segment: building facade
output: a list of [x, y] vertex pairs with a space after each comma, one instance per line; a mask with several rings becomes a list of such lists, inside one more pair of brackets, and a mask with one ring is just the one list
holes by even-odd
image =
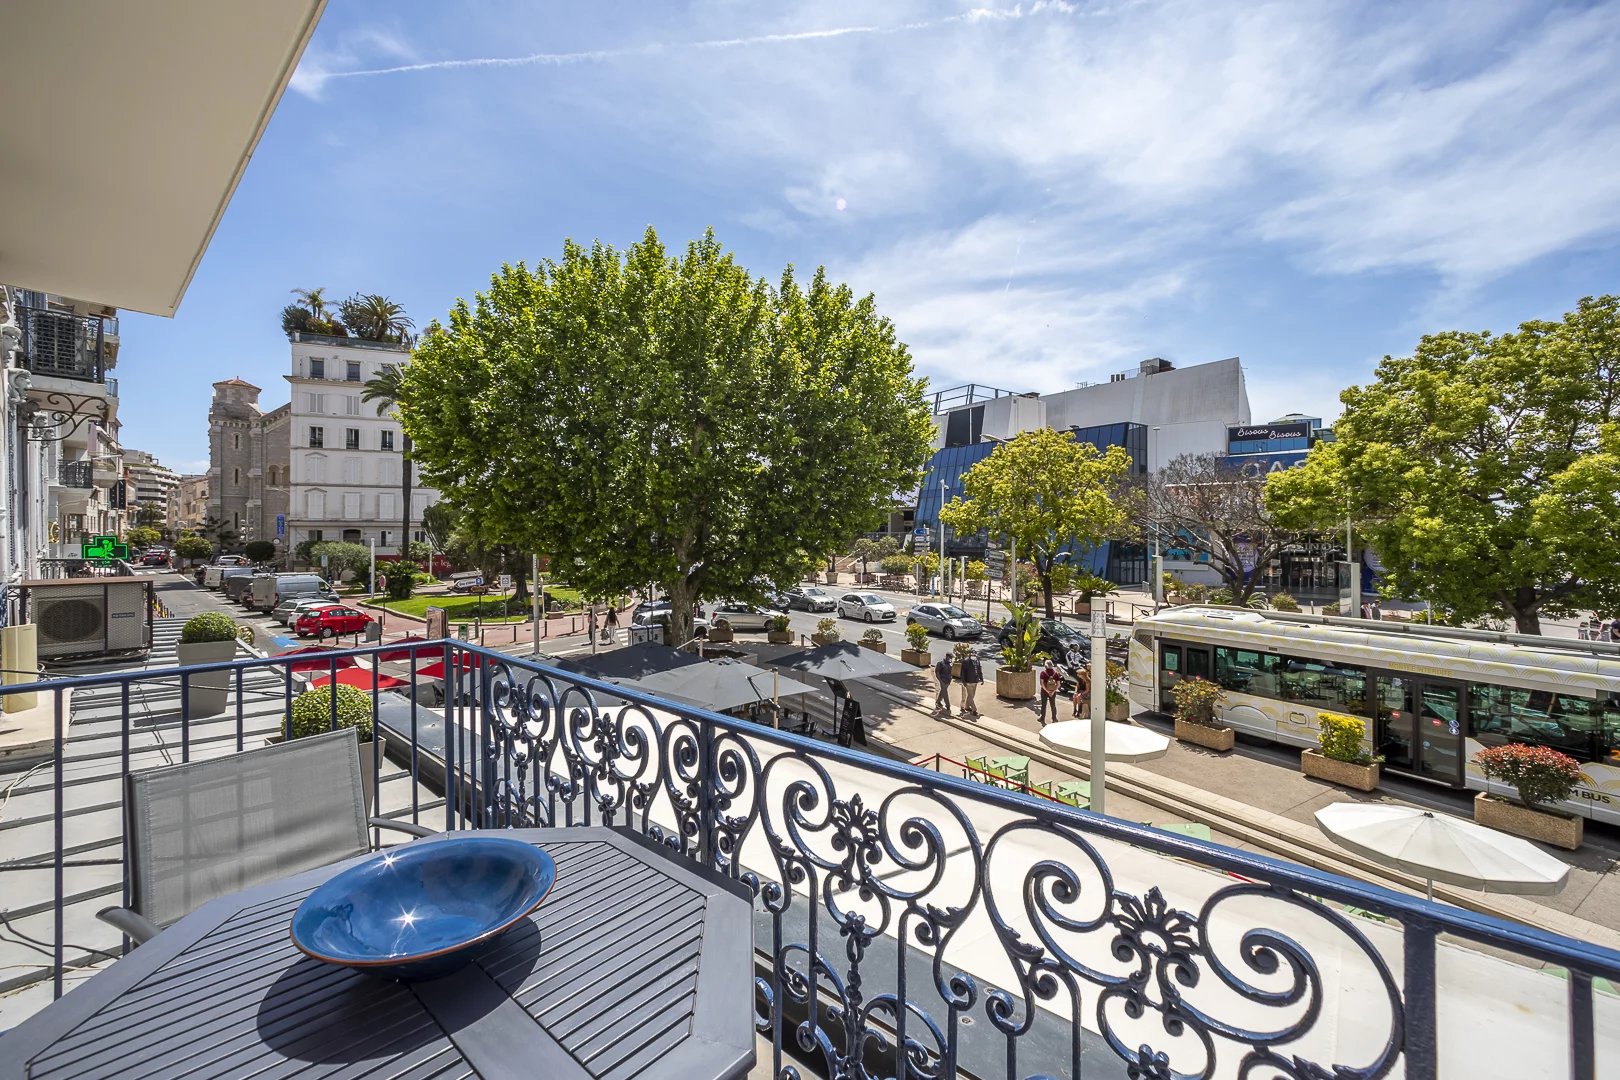
[[134, 523], [136, 507], [156, 509], [158, 526], [165, 526], [169, 524], [180, 481], [178, 474], [162, 464], [151, 454], [144, 451], [125, 449], [124, 454], [127, 512]]
[[[365, 384], [390, 369], [409, 361], [409, 346], [295, 333], [291, 344], [290, 403], [290, 504], [287, 542], [294, 547], [303, 542], [337, 541], [376, 545], [379, 550], [397, 549], [402, 541], [402, 432], [395, 416], [378, 414], [377, 403], [361, 400]], [[421, 539], [421, 513], [439, 498], [434, 489], [422, 487], [419, 474], [413, 476], [410, 540]]]
[[[998, 443], [1043, 426], [1062, 431], [1100, 448], [1120, 445], [1130, 452], [1136, 474], [1155, 471], [1182, 454], [1228, 454], [1228, 428], [1249, 424], [1250, 409], [1241, 361], [1236, 357], [1180, 369], [1157, 357], [1142, 362], [1136, 371], [1117, 374], [1108, 381], [1054, 394], [1018, 393], [973, 384], [935, 393], [935, 449], [918, 495], [912, 541], [939, 549], [939, 507], [962, 494], [962, 474], [989, 455]], [[1116, 541], [1072, 553], [1073, 563], [1121, 585], [1147, 580], [1148, 552], [1142, 543]], [[944, 541], [946, 557], [980, 558], [986, 549], [984, 536], [958, 537], [947, 530]]]
[[201, 528], [207, 519], [208, 485], [208, 474], [189, 474], [180, 476], [175, 495], [170, 504], [169, 526], [176, 535], [185, 531], [195, 531]]
[[202, 495], [205, 509], [193, 526], [225, 548], [263, 539], [278, 541], [286, 551], [285, 526], [290, 488], [288, 461], [289, 406], [284, 405], [265, 414], [259, 407], [260, 388], [237, 377], [212, 384], [214, 392], [209, 414], [210, 469], [193, 491]]
[[0, 546], [5, 582], [59, 575], [66, 561], [80, 556], [80, 544], [94, 535], [119, 535], [124, 530], [126, 495], [122, 449], [118, 442], [117, 381], [107, 376], [118, 356], [118, 326], [115, 309], [53, 294], [0, 286], [0, 523]]

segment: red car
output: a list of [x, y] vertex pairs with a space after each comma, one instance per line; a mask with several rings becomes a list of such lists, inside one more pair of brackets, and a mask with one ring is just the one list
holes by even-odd
[[324, 638], [363, 633], [366, 627], [374, 621], [371, 616], [355, 609], [338, 605], [308, 611], [296, 620], [294, 627], [298, 636]]

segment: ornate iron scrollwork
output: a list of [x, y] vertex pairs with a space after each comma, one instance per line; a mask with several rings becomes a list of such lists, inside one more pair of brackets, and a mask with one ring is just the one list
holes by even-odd
[[[1392, 1072], [1404, 1046], [1403, 1000], [1384, 957], [1352, 919], [1285, 885], [1212, 876], [1207, 897], [1180, 906], [1156, 883], [1137, 894], [1121, 886], [1106, 851], [1153, 876], [1153, 850], [1168, 841], [1154, 830], [992, 792], [967, 791], [937, 775], [808, 744], [789, 735], [681, 707], [605, 700], [597, 690], [512, 663], [496, 663], [484, 675], [483, 812], [490, 825], [625, 824], [752, 887], [768, 932], [769, 974], [756, 978], [757, 1026], [776, 1046], [775, 1076], [797, 1077], [782, 1048], [820, 1057], [833, 1078], [947, 1078], [967, 1069], [981, 1075], [1081, 1074], [1081, 1046], [1101, 1041], [1141, 1080], [1290, 1077], [1300, 1080], [1375, 1080]], [[1387, 1032], [1354, 1061], [1318, 1060], [1311, 1053], [1338, 1053], [1317, 1031], [1338, 970], [1354, 960], [1365, 1010], [1372, 984], [1382, 1001], [1370, 1018]], [[1274, 927], [1304, 925], [1334, 949], [1336, 968], [1325, 972], [1299, 938]]]
[[20, 406], [20, 411], [29, 422], [28, 439], [38, 442], [59, 442], [71, 437], [87, 423], [107, 424], [111, 414], [111, 407], [105, 396], [29, 389], [29, 399]]

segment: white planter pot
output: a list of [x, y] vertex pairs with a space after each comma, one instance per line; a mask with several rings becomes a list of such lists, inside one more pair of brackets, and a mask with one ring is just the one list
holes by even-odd
[[[225, 710], [229, 693], [234, 681], [234, 673], [228, 670], [189, 675], [186, 690], [189, 717], [217, 715]], [[182, 643], [177, 645], [178, 662], [182, 667], [194, 665], [227, 662], [235, 658], [237, 641]]]

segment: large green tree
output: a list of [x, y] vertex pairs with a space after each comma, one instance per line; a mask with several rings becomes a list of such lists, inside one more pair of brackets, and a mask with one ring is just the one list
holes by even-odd
[[403, 378], [398, 405], [425, 477], [462, 508], [476, 508], [480, 532], [526, 551], [545, 551], [587, 595], [612, 595], [655, 581], [672, 604], [671, 637], [688, 639], [698, 598], [760, 598], [764, 582], [792, 580], [854, 535], [878, 525], [896, 493], [916, 484], [932, 433], [928, 407], [906, 350], [870, 296], [859, 298], [818, 271], [806, 286], [788, 269], [774, 287], [740, 267], [710, 233], [674, 257], [651, 230], [625, 251], [568, 242], [559, 261], [503, 267], [473, 303], [458, 302], [445, 325], [429, 325]]
[[1042, 428], [1028, 431], [1001, 445], [962, 475], [964, 497], [955, 499], [941, 511], [941, 521], [962, 535], [986, 531], [992, 539], [1016, 541], [1019, 556], [1030, 559], [1041, 582], [1047, 618], [1055, 618], [1053, 572], [1060, 560], [1129, 531], [1128, 499], [1121, 487], [1133, 464], [1128, 451], [1118, 446], [1103, 451], [1064, 432]]
[[1620, 420], [1620, 297], [1586, 298], [1559, 322], [1528, 322], [1509, 335], [1453, 331], [1424, 337], [1411, 357], [1384, 357], [1371, 384], [1346, 390], [1334, 442], [1314, 446], [1304, 466], [1274, 474], [1268, 481], [1267, 504], [1285, 527], [1324, 528], [1343, 522], [1347, 513], [1382, 560], [1388, 591], [1400, 597], [1428, 599], [1462, 621], [1494, 616], [1511, 620], [1520, 633], [1540, 633], [1541, 617], [1620, 607], [1620, 560], [1614, 557], [1613, 531], [1620, 495], [1615, 423]]

